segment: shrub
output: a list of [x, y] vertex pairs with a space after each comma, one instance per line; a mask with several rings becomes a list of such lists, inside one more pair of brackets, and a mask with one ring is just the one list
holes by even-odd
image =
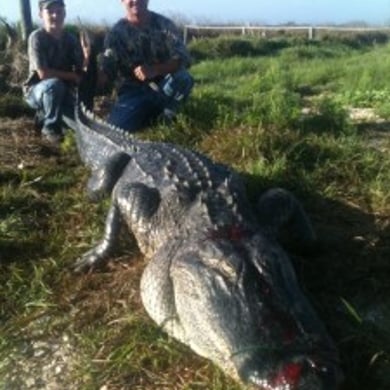
[[243, 57], [265, 55], [273, 54], [290, 45], [286, 39], [267, 39], [255, 37], [253, 38], [250, 37], [240, 38], [228, 36], [221, 36], [216, 38], [211, 38], [197, 39], [190, 42], [188, 46], [190, 52], [193, 58], [198, 61], [206, 59], [218, 59], [238, 56]]
[[20, 96], [8, 94], [0, 97], [0, 117], [17, 118], [24, 115], [31, 115], [32, 111], [27, 105], [21, 98]]

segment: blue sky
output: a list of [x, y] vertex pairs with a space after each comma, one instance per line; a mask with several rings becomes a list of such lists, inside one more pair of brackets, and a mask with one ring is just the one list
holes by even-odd
[[[357, 21], [363, 21], [369, 24], [390, 26], [390, 0], [372, 0], [368, 1], [354, 0], [242, 0], [229, 2], [225, 0], [150, 0], [150, 9], [172, 16], [178, 17], [192, 23], [220, 22], [227, 23], [231, 22], [240, 23], [280, 24], [288, 22], [294, 22], [298, 24], [310, 24], [345, 23]], [[67, 5], [68, 20], [75, 20], [77, 16], [83, 20], [97, 23], [104, 22], [110, 24], [123, 15], [121, 0], [65, 0]], [[4, 17], [9, 21], [16, 21], [19, 16], [19, 1], [13, 0], [1, 0], [0, 9], [0, 16]], [[33, 19], [37, 21], [37, 6], [38, 0], [31, 0]]]

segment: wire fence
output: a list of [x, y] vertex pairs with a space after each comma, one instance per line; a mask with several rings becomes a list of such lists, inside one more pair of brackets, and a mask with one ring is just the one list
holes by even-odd
[[309, 25], [299, 26], [280, 25], [276, 26], [209, 26], [185, 25], [183, 28], [183, 36], [186, 43], [190, 40], [197, 37], [221, 35], [222, 34], [256, 35], [264, 37], [279, 35], [285, 35], [289, 33], [299, 34], [310, 40], [319, 38], [325, 33], [352, 33], [356, 34], [361, 33], [379, 33], [390, 34], [390, 27], [352, 27], [330, 26], [313, 26]]

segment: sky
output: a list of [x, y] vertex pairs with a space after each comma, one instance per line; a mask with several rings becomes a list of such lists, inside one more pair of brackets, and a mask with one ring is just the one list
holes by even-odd
[[[149, 9], [188, 23], [201, 24], [213, 23], [258, 24], [282, 24], [292, 22], [299, 24], [311, 24], [315, 25], [328, 24], [339, 24], [355, 22], [364, 22], [369, 25], [390, 26], [390, 0], [254, 0], [241, 0], [237, 1], [217, 0], [149, 0]], [[87, 22], [111, 24], [123, 16], [123, 8], [120, 0], [65, 0], [67, 8], [68, 21], [75, 21], [78, 17], [83, 21]], [[13, 0], [0, 0], [0, 16], [5, 17], [7, 21], [13, 22], [19, 19], [19, 1]], [[38, 22], [38, 0], [31, 0], [33, 20]]]

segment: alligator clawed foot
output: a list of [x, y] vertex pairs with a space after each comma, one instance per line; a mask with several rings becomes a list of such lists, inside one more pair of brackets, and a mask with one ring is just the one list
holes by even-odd
[[72, 266], [72, 271], [75, 273], [86, 273], [103, 267], [106, 263], [106, 257], [103, 257], [96, 248], [93, 248], [78, 259], [76, 261]]

